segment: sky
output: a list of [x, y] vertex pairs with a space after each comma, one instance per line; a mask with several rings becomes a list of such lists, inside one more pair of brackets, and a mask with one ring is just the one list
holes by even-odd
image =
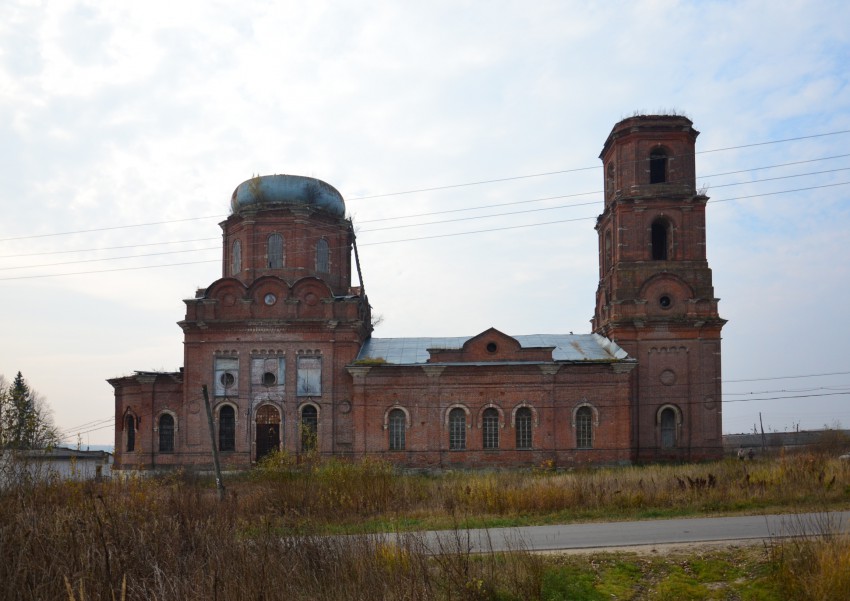
[[707, 251], [721, 316], [729, 320], [723, 331], [724, 433], [749, 432], [761, 421], [766, 432], [850, 425], [848, 226], [850, 222], [850, 3], [840, 1], [590, 2], [551, 1], [309, 2], [97, 2], [4, 0], [0, 5], [0, 373], [10, 381], [18, 371], [46, 400], [67, 442], [88, 445], [113, 443], [113, 390], [105, 380], [140, 370], [175, 370], [182, 365], [182, 301], [221, 276], [221, 228], [235, 186], [257, 174], [286, 173], [318, 177], [340, 190], [355, 224], [366, 292], [381, 323], [374, 336], [472, 336], [492, 326], [509, 334], [589, 332], [599, 274], [595, 218], [602, 210], [603, 175], [598, 155], [613, 124], [631, 115], [675, 112], [689, 117], [701, 133], [697, 142], [697, 184], [712, 198], [707, 208]]

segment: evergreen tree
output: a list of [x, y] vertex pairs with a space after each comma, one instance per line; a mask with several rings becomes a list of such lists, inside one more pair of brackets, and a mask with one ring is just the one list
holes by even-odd
[[0, 447], [15, 449], [34, 449], [47, 447], [57, 443], [59, 437], [47, 407], [38, 394], [30, 388], [19, 371], [10, 387], [4, 386], [4, 381], [0, 378]]

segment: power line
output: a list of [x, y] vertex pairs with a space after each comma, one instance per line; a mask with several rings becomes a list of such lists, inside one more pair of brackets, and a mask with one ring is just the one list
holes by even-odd
[[[444, 185], [357, 197], [348, 198], [352, 201], [387, 197], [434, 191], [508, 181], [541, 177], [553, 175], [598, 169], [602, 169], [601, 164], [590, 167], [583, 167], [532, 174], [453, 184]], [[849, 129], [830, 132], [748, 144], [698, 151], [693, 154], [703, 154], [733, 150], [802, 140], [850, 133]]]
[[[515, 176], [425, 188], [358, 197], [347, 198], [350, 201], [400, 195], [454, 188], [522, 179], [558, 174], [584, 171], [602, 168], [598, 165], [591, 167], [582, 167], [541, 173]], [[228, 215], [213, 215], [143, 223], [52, 233], [0, 238], [0, 242], [49, 237], [151, 226], [197, 220], [226, 218]], [[850, 133], [850, 129], [824, 133], [721, 148], [698, 151], [694, 154], [709, 153], [795, 141]], [[819, 161], [850, 156], [850, 153], [832, 156], [761, 167], [724, 173], [699, 176], [703, 178], [716, 177], [731, 174]], [[488, 205], [482, 208], [501, 205]]]

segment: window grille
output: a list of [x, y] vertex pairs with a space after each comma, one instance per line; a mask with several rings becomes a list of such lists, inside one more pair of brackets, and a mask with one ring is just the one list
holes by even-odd
[[592, 448], [592, 410], [588, 407], [584, 406], [579, 408], [576, 413], [576, 443], [578, 448], [583, 449], [588, 449]]
[[280, 234], [274, 233], [268, 237], [267, 259], [269, 268], [282, 268], [284, 263], [284, 239]]
[[497, 410], [493, 408], [488, 408], [483, 413], [483, 449], [499, 449], [499, 414]]
[[517, 410], [515, 417], [516, 439], [516, 449], [532, 449], [532, 413], [530, 408], [523, 407]]
[[226, 405], [219, 410], [219, 451], [235, 451], [235, 411], [232, 406]]
[[405, 450], [406, 446], [405, 434], [406, 426], [406, 414], [400, 409], [393, 409], [389, 414], [388, 419], [389, 441], [389, 451], [398, 451]]
[[464, 450], [466, 447], [466, 412], [460, 408], [451, 409], [449, 416], [449, 446], [450, 450]]
[[159, 432], [159, 452], [164, 453], [172, 453], [174, 449], [175, 424], [173, 416], [167, 413], [161, 415], [159, 419], [159, 424], [158, 428]]

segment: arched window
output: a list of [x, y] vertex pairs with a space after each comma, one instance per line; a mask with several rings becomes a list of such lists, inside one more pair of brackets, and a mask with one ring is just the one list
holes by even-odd
[[532, 449], [532, 413], [530, 408], [526, 407], [522, 407], [516, 411], [515, 417], [516, 445], [516, 449]]
[[233, 242], [232, 248], [231, 259], [231, 275], [237, 275], [241, 270], [242, 256], [241, 247], [241, 243], [238, 239]]
[[329, 273], [329, 248], [327, 240], [323, 238], [317, 242], [316, 253], [316, 270], [321, 273]]
[[612, 241], [611, 230], [609, 229], [605, 231], [604, 242], [604, 273], [606, 273], [610, 270], [612, 262]]
[[651, 226], [651, 236], [652, 260], [668, 260], [669, 256], [669, 245], [670, 241], [669, 230], [669, 224], [665, 221], [661, 219], [656, 219]]
[[651, 152], [649, 159], [650, 184], [663, 183], [667, 182], [668, 176], [668, 156], [665, 150], [661, 149], [656, 149]]
[[165, 413], [160, 416], [158, 425], [159, 435], [159, 452], [164, 453], [170, 453], [174, 452], [175, 424], [174, 418], [171, 414]]
[[662, 449], [674, 449], [677, 445], [677, 418], [675, 410], [671, 407], [667, 407], [661, 411], [659, 419], [660, 424], [661, 442]]
[[318, 411], [315, 405], [305, 405], [301, 411], [301, 449], [305, 452], [314, 451], [317, 447], [318, 425]]
[[284, 242], [283, 237], [279, 234], [275, 233], [268, 236], [267, 249], [267, 266], [270, 268], [279, 268], [283, 267], [284, 261]]
[[465, 450], [466, 446], [466, 412], [461, 408], [453, 408], [449, 414], [449, 450]]
[[219, 411], [219, 450], [224, 452], [235, 450], [235, 432], [236, 428], [235, 419], [235, 411], [233, 407], [229, 405], [223, 405]]
[[491, 407], [484, 410], [482, 417], [483, 425], [483, 449], [499, 449], [499, 412], [494, 408]]
[[135, 448], [135, 417], [128, 414], [125, 418], [124, 422], [125, 426], [126, 442], [126, 452], [134, 452]]
[[587, 406], [583, 406], [578, 408], [575, 415], [576, 443], [577, 448], [582, 449], [588, 449], [592, 448], [593, 438], [592, 428], [593, 416], [591, 408]]
[[390, 451], [398, 451], [405, 450], [406, 446], [405, 434], [406, 428], [406, 416], [403, 410], [399, 409], [394, 409], [390, 411], [388, 418], [389, 448]]
[[613, 161], [608, 164], [606, 171], [606, 194], [608, 198], [614, 197], [615, 189], [615, 166]]

